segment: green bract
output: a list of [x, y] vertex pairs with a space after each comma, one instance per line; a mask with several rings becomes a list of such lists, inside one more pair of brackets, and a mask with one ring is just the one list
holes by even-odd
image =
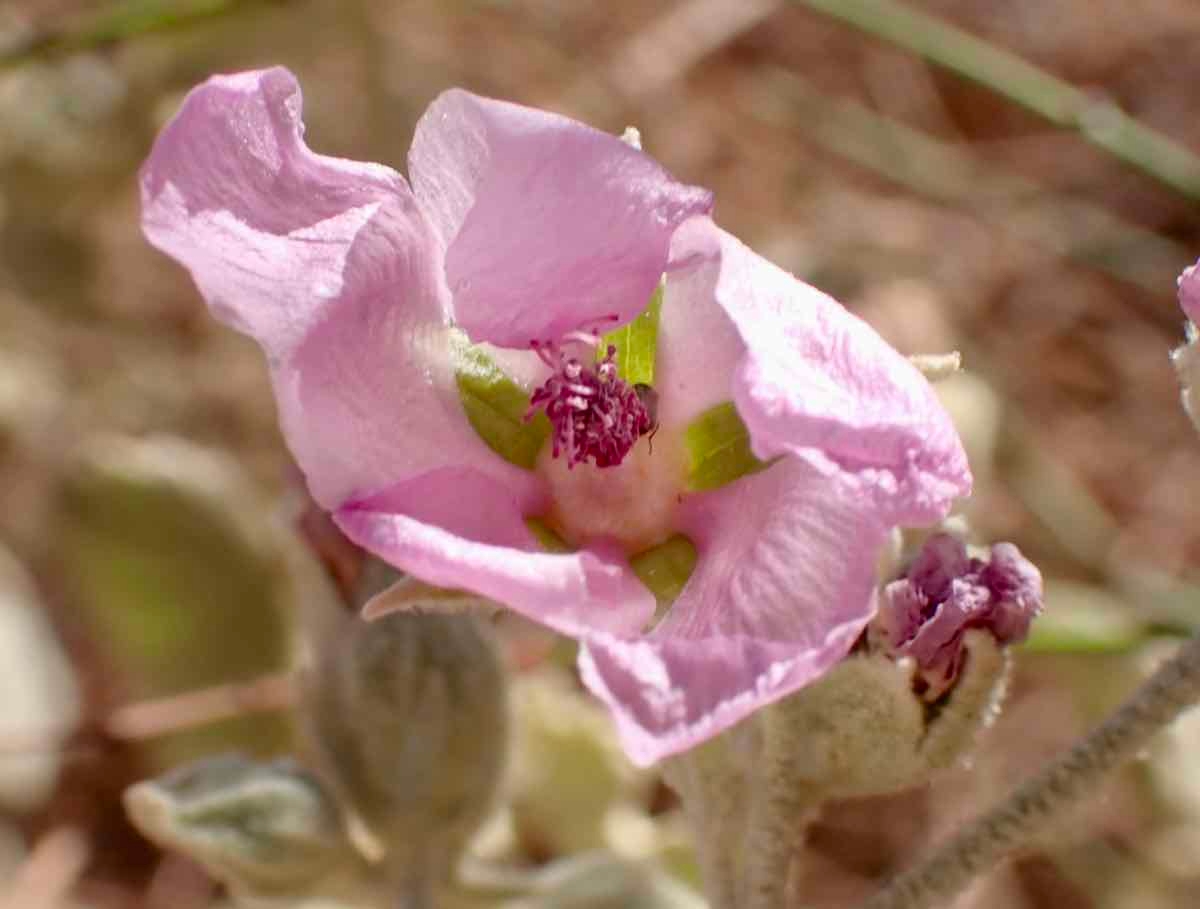
[[527, 518], [524, 523], [533, 535], [544, 551], [551, 553], [567, 553], [575, 551], [560, 535], [553, 530], [542, 520], [538, 518]]
[[602, 357], [608, 345], [616, 346], [618, 353], [618, 369], [620, 377], [630, 385], [641, 384], [652, 385], [654, 381], [659, 319], [665, 285], [661, 280], [644, 311], [629, 323], [603, 336], [602, 343], [597, 349], [597, 355]]
[[685, 445], [689, 460], [689, 489], [702, 491], [718, 488], [746, 475], [762, 469], [768, 465], [753, 455], [748, 431], [731, 401], [710, 408], [693, 421], [685, 430]]
[[455, 346], [456, 383], [465, 413], [473, 429], [490, 448], [510, 463], [523, 468], [532, 469], [539, 453], [550, 433], [549, 420], [540, 412], [526, 422], [525, 416], [530, 404], [529, 392], [508, 377], [482, 349], [461, 338]]
[[659, 602], [673, 602], [682, 591], [696, 564], [697, 554], [695, 546], [686, 536], [677, 535], [630, 558], [631, 567], [640, 580], [654, 593]]

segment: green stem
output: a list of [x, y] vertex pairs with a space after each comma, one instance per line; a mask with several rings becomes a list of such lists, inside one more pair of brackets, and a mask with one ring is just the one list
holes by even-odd
[[84, 18], [75, 18], [65, 25], [45, 27], [14, 36], [0, 35], [0, 68], [18, 65], [33, 59], [50, 58], [69, 53], [89, 50], [148, 34], [189, 26], [201, 21], [229, 14], [254, 5], [261, 5], [266, 0], [125, 0]]
[[1100, 100], [1011, 53], [965, 31], [892, 0], [793, 0], [910, 52], [995, 92], [1062, 128], [1075, 131], [1092, 144], [1191, 199], [1200, 199], [1200, 158], [1178, 142], [1130, 117], [1108, 101]]

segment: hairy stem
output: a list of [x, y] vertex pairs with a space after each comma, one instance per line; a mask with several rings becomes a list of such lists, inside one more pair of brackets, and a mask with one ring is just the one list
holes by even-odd
[[744, 904], [750, 909], [782, 909], [789, 905], [790, 882], [801, 847], [804, 830], [816, 815], [824, 796], [819, 789], [803, 784], [792, 762], [785, 755], [768, 748], [765, 756], [761, 789], [754, 800], [746, 837], [746, 891]]
[[738, 908], [739, 855], [745, 830], [745, 806], [746, 794], [744, 780], [734, 768], [729, 755], [729, 743], [721, 736], [686, 752], [670, 758], [662, 766], [664, 780], [681, 795], [686, 817], [694, 835], [707, 898], [712, 909], [734, 909]]
[[918, 867], [895, 878], [885, 889], [862, 904], [859, 909], [929, 909], [946, 905], [976, 877], [1094, 791], [1104, 777], [1146, 745], [1150, 738], [1177, 718], [1182, 711], [1200, 701], [1200, 634], [1191, 639], [1098, 728], [1017, 788], [1002, 803], [955, 834], [952, 839]]

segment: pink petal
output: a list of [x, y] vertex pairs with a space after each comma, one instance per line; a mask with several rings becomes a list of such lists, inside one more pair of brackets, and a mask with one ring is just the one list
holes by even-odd
[[818, 678], [844, 655], [854, 637], [824, 653], [799, 652], [785, 644], [745, 638], [712, 637], [699, 640], [655, 639], [630, 640], [609, 636], [588, 637], [578, 659], [583, 683], [610, 707], [624, 751], [638, 766], [648, 766], [664, 758], [700, 744], [760, 709]]
[[706, 255], [710, 248], [698, 245], [697, 239], [718, 230], [709, 220], [702, 219], [709, 230], [703, 231], [690, 227], [678, 231], [673, 242], [660, 316], [654, 385], [659, 395], [658, 418], [661, 426], [668, 430], [685, 426], [710, 407], [729, 402], [733, 398], [734, 376], [746, 353], [746, 346], [736, 326], [716, 300], [716, 283], [720, 273], [718, 260]]
[[[663, 379], [674, 387], [659, 389], [663, 401], [678, 392], [675, 408], [685, 417], [690, 403], [697, 412], [718, 399], [723, 390], [732, 397], [750, 433], [754, 454], [764, 461], [787, 453], [825, 460], [869, 483], [878, 506], [896, 523], [927, 524], [944, 516], [954, 498], [970, 492], [971, 479], [965, 453], [949, 418], [923, 376], [864, 323], [831, 298], [771, 264], [705, 218], [696, 218], [679, 228], [672, 246], [672, 262], [659, 337]], [[714, 324], [699, 348], [685, 329], [691, 319]], [[735, 333], [742, 353], [726, 385]], [[728, 320], [724, 326], [706, 311], [714, 301]], [[690, 358], [690, 366], [674, 365]]]
[[577, 636], [592, 632], [637, 633], [654, 614], [654, 595], [636, 578], [622, 553], [597, 545], [569, 554], [543, 553], [522, 519], [545, 506], [532, 474], [523, 486], [499, 481], [477, 471], [449, 468], [430, 472], [370, 498], [347, 505], [336, 513], [336, 522], [352, 540], [397, 567], [432, 585], [474, 591], [567, 635]]
[[436, 99], [419, 122], [408, 159], [416, 196], [446, 246], [446, 276], [452, 293], [455, 320], [474, 340], [525, 348], [531, 339], [555, 340], [570, 331], [598, 326], [606, 330], [613, 315], [624, 322], [644, 308], [664, 269], [672, 231], [690, 215], [711, 211], [711, 192], [675, 182], [655, 161], [616, 137], [555, 114], [452, 90]]
[[190, 93], [173, 121], [163, 130], [142, 172], [143, 226], [150, 241], [188, 267], [215, 316], [257, 340], [268, 356], [284, 433], [317, 502], [331, 509], [353, 494], [376, 489], [449, 462], [471, 465], [507, 477], [517, 473], [484, 447], [462, 416], [446, 350], [448, 300], [442, 278], [439, 246], [403, 178], [388, 168], [316, 155], [303, 144], [300, 89], [289, 71], [280, 68], [213, 78]]
[[760, 708], [813, 681], [846, 653], [874, 611], [875, 560], [887, 533], [858, 482], [836, 471], [826, 473], [798, 458], [785, 458], [766, 470], [685, 502], [684, 527], [698, 547], [698, 566], [669, 614], [651, 634], [638, 642], [610, 636], [590, 636], [581, 659], [584, 681], [613, 711], [626, 749], [634, 759], [645, 764], [698, 743]]
[[377, 272], [389, 266], [388, 257], [425, 242], [421, 224], [407, 225], [412, 196], [401, 176], [388, 168], [313, 155], [302, 142], [300, 86], [286, 69], [273, 69], [212, 78], [189, 93], [177, 115], [163, 130], [141, 172], [144, 231], [152, 243], [187, 266], [217, 317], [257, 339], [272, 355], [285, 356], [327, 312], [348, 284], [360, 285], [380, 274], [358, 275], [346, 269], [346, 259], [356, 240], [374, 246], [372, 264]]

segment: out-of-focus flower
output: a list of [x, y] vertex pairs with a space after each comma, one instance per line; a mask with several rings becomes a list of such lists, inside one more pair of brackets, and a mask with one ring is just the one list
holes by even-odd
[[1185, 269], [1178, 279], [1178, 294], [1180, 305], [1188, 319], [1194, 324], [1200, 324], [1200, 261]]
[[1184, 408], [1196, 429], [1200, 432], [1200, 397], [1197, 392], [1200, 387], [1200, 344], [1197, 327], [1200, 323], [1200, 262], [1184, 270], [1178, 280], [1178, 297], [1181, 308], [1189, 320], [1186, 329], [1186, 343], [1172, 352], [1172, 360], [1181, 384], [1181, 400]]
[[[152, 242], [188, 267], [215, 316], [258, 340], [268, 358], [285, 436], [316, 499], [354, 541], [430, 584], [472, 590], [581, 640], [583, 680], [613, 710], [625, 748], [640, 763], [688, 748], [813, 680], [845, 655], [874, 611], [875, 557], [891, 528], [938, 521], [971, 484], [965, 456], [951, 424], [919, 372], [841, 305], [757, 256], [711, 221], [709, 192], [678, 183], [644, 153], [617, 138], [556, 115], [451, 90], [436, 99], [418, 124], [409, 157], [410, 184], [389, 168], [314, 155], [302, 141], [299, 88], [288, 71], [275, 69], [214, 78], [192, 92], [160, 137], [142, 175], [145, 232]], [[655, 625], [656, 592], [671, 608]]]
[[916, 682], [925, 700], [936, 701], [955, 683], [965, 660], [964, 635], [970, 629], [987, 630], [999, 646], [1024, 640], [1032, 621], [1043, 608], [1042, 574], [1010, 543], [994, 544], [986, 558], [971, 557], [964, 542], [951, 534], [938, 533], [928, 539], [902, 579], [887, 584], [883, 590], [879, 610], [869, 629], [871, 645], [894, 657], [911, 657], [917, 664]]

